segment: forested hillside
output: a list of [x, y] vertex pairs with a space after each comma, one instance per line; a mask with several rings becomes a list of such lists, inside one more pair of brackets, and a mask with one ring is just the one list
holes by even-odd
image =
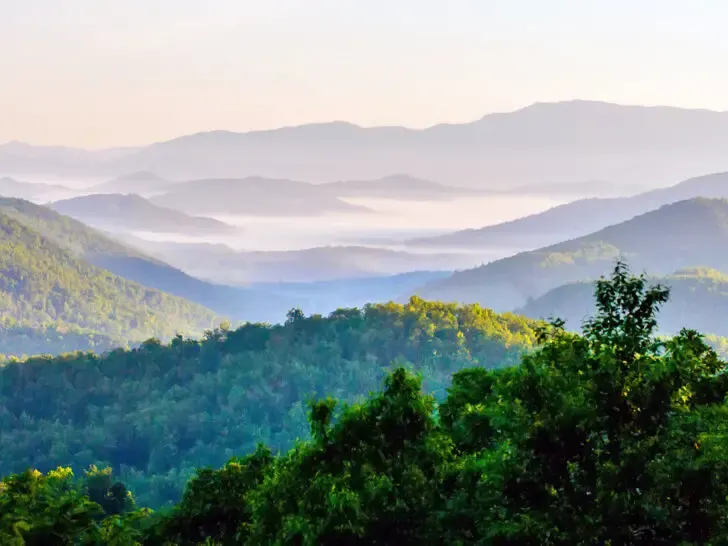
[[[250, 454], [236, 448], [230, 461], [219, 469], [200, 469], [188, 485], [180, 503], [171, 510], [152, 513], [131, 492], [106, 469], [91, 467], [75, 481], [69, 467], [42, 473], [30, 470], [0, 481], [0, 540], [3, 544], [354, 545], [629, 545], [724, 544], [728, 542], [728, 438], [727, 367], [694, 331], [685, 330], [668, 340], [655, 338], [656, 313], [668, 297], [668, 290], [632, 275], [619, 263], [612, 277], [596, 283], [596, 313], [580, 335], [568, 333], [557, 322], [538, 331], [539, 348], [524, 355], [518, 366], [491, 368], [479, 366], [457, 371], [444, 400], [423, 393], [420, 379], [400, 367], [387, 376], [382, 391], [357, 404], [343, 407], [333, 398], [320, 399], [309, 407], [311, 439], [278, 456], [262, 445]], [[509, 328], [531, 333], [524, 323], [473, 308], [457, 308], [414, 301], [409, 307], [381, 306], [325, 319], [292, 315], [288, 325], [271, 330], [250, 326], [227, 334], [220, 332], [201, 345], [178, 342], [170, 347], [146, 347], [126, 359], [79, 362], [61, 361], [8, 366], [2, 370], [3, 419], [3, 458], [18, 466], [31, 464], [35, 448], [52, 458], [86, 464], [93, 449], [146, 461], [151, 431], [164, 452], [153, 457], [158, 470], [178, 461], [180, 448], [226, 443], [243, 428], [261, 426], [250, 419], [285, 411], [284, 395], [305, 378], [334, 394], [377, 381], [380, 368], [372, 359], [367, 371], [318, 354], [313, 368], [294, 358], [285, 373], [273, 367], [227, 386], [239, 396], [212, 396], [194, 378], [192, 362], [209, 386], [223, 369], [229, 374], [246, 367], [244, 359], [212, 357], [210, 343], [218, 350], [258, 346], [262, 355], [295, 347], [295, 354], [305, 354], [306, 343], [316, 341], [315, 351], [361, 357], [366, 350], [387, 360], [399, 351], [419, 362], [426, 382], [445, 380], [444, 374], [485, 349], [488, 332], [497, 333], [495, 362], [502, 362]], [[188, 412], [171, 431], [167, 404], [133, 414], [134, 427], [102, 402], [106, 398], [145, 397], [142, 381], [158, 376], [170, 385], [170, 396]], [[223, 414], [213, 415], [204, 423], [185, 401], [185, 392], [196, 393], [198, 407], [226, 408], [231, 425], [222, 429]], [[134, 362], [127, 377], [143, 394], [103, 377]], [[256, 401], [255, 413], [242, 411], [235, 403], [245, 391]], [[153, 487], [161, 487], [174, 472], [146, 477]], [[61, 391], [59, 397], [40, 399], [41, 384]], [[74, 395], [82, 384], [94, 402]], [[185, 361], [183, 354], [198, 350], [199, 357]], [[167, 361], [185, 362], [175, 369]], [[107, 384], [108, 391], [88, 387]]]
[[623, 256], [636, 271], [647, 271], [655, 275], [668, 275], [681, 268], [699, 266], [728, 271], [728, 256], [724, 251], [728, 242], [728, 200], [696, 198], [668, 205], [588, 235], [529, 252], [523, 252], [476, 268], [455, 273], [451, 277], [428, 284], [416, 293], [422, 297], [446, 301], [477, 302], [497, 310], [511, 310], [522, 307], [531, 298], [537, 298], [554, 288], [572, 282], [595, 280], [607, 273], [615, 259]]
[[513, 364], [535, 341], [535, 322], [517, 316], [499, 315], [477, 306], [458, 307], [414, 299], [407, 305], [373, 305], [360, 310], [341, 310], [327, 317], [291, 313], [287, 322], [277, 327], [251, 323], [233, 331], [217, 330], [201, 341], [177, 338], [169, 346], [149, 342], [131, 351], [118, 350], [105, 355], [69, 355], [51, 359], [38, 358], [0, 368], [0, 419], [3, 447], [0, 451], [0, 475], [32, 467], [45, 471], [64, 464], [81, 470], [91, 464], [110, 465], [133, 488], [141, 503], [157, 506], [177, 498], [197, 466], [219, 466], [232, 456], [251, 452], [260, 441], [276, 449], [289, 449], [297, 438], [308, 437], [307, 403], [312, 396], [334, 396], [351, 401], [378, 388], [387, 368], [400, 362], [424, 373], [426, 390], [442, 396], [453, 372], [472, 365], [490, 368]]
[[[50, 240], [0, 211], [0, 324], [4, 329], [5, 343], [0, 353], [8, 354], [18, 340], [14, 340], [26, 327], [39, 330], [34, 336], [40, 336], [42, 331], [51, 328], [50, 339], [68, 331], [100, 334], [122, 344], [129, 340], [141, 341], [152, 336], [170, 337], [178, 333], [200, 333], [218, 324], [222, 319], [203, 307], [116, 276], [82, 261]], [[87, 348], [91, 341], [82, 335], [79, 346], [66, 348]]]
[[264, 321], [280, 321], [291, 307], [288, 300], [275, 294], [265, 293], [206, 282], [186, 274], [182, 271], [121, 243], [82, 223], [46, 207], [40, 206], [24, 200], [0, 198], [0, 211], [12, 217], [73, 254], [77, 258], [129, 280], [194, 302], [235, 320]]

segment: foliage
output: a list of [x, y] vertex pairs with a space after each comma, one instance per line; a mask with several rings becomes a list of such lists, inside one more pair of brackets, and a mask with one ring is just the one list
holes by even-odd
[[60, 467], [44, 475], [36, 470], [28, 470], [20, 474], [11, 476], [0, 482], [0, 544], [11, 546], [56, 546], [82, 544], [102, 544], [124, 546], [140, 545], [144, 535], [142, 530], [150, 515], [148, 510], [133, 511], [133, 505], [125, 493], [126, 502], [115, 506], [107, 512], [104, 505], [95, 502], [94, 496], [110, 497], [118, 492], [119, 484], [111, 485], [111, 490], [105, 489], [106, 480], [98, 480], [98, 476], [111, 477], [108, 470], [90, 469], [85, 485], [74, 480], [72, 469]]
[[[0, 353], [12, 355], [13, 343], [22, 344], [23, 329], [39, 330], [32, 337], [41, 337], [43, 331], [51, 331], [48, 345], [53, 348], [58, 345], [51, 340], [55, 332], [74, 331], [89, 335], [95, 334], [115, 340], [138, 341], [154, 336], [170, 338], [179, 332], [192, 334], [211, 327], [220, 319], [207, 309], [184, 300], [121, 278], [79, 259], [50, 240], [10, 217], [0, 212], [0, 335], [9, 343], [0, 349]], [[91, 344], [90, 338], [82, 336], [69, 349], [82, 349]]]
[[[443, 403], [423, 391], [422, 378], [400, 366], [387, 376], [383, 391], [359, 403], [341, 405], [333, 397], [312, 402], [310, 416], [311, 439], [276, 457], [262, 445], [246, 457], [233, 459], [219, 470], [201, 469], [189, 483], [182, 501], [173, 509], [155, 514], [134, 510], [112, 520], [123, 538], [144, 544], [353, 545], [613, 545], [725, 544], [728, 540], [728, 419], [726, 366], [693, 330], [683, 330], [674, 338], [662, 339], [655, 336], [656, 312], [670, 294], [663, 286], [649, 286], [646, 276], [633, 277], [621, 262], [610, 277], [596, 283], [597, 314], [585, 324], [583, 335], [567, 332], [560, 321], [538, 327], [539, 349], [525, 354], [519, 366], [491, 368], [476, 367], [457, 371]], [[3, 537], [46, 537], [51, 528], [78, 544], [111, 526], [109, 516], [101, 520], [91, 512], [93, 504], [71, 487], [44, 492], [42, 505], [23, 483], [39, 473], [28, 472], [5, 479], [0, 489]], [[314, 322], [291, 312], [286, 333], [301, 336]]]
[[494, 367], [513, 364], [534, 344], [536, 323], [510, 314], [501, 316], [478, 306], [459, 307], [413, 299], [408, 305], [371, 305], [362, 310], [340, 310], [327, 317], [291, 312], [285, 325], [248, 324], [236, 330], [216, 329], [200, 341], [178, 337], [165, 346], [153, 339], [132, 350], [115, 350], [103, 355], [85, 354], [33, 359], [0, 367], [0, 428], [3, 432], [0, 453], [0, 475], [31, 467], [44, 471], [60, 466], [71, 466], [77, 473], [91, 465], [110, 466], [136, 495], [141, 505], [156, 507], [179, 499], [185, 484], [198, 467], [219, 467], [232, 456], [252, 453], [261, 441], [275, 450], [291, 448], [297, 440], [309, 437], [306, 404], [314, 397], [333, 396], [351, 402], [377, 389], [392, 363], [421, 371], [428, 391], [442, 398], [453, 372], [469, 366]]

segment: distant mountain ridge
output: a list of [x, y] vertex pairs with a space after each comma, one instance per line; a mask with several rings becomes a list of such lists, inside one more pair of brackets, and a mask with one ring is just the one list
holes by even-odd
[[104, 229], [118, 229], [169, 233], [208, 234], [232, 233], [236, 230], [233, 226], [217, 220], [209, 218], [191, 216], [179, 211], [156, 205], [141, 196], [133, 194], [92, 194], [53, 202], [49, 205], [55, 210], [92, 226]]
[[684, 267], [701, 266], [728, 271], [728, 201], [724, 199], [695, 198], [667, 205], [587, 235], [492, 262], [480, 267], [455, 273], [450, 277], [426, 285], [415, 292], [423, 298], [473, 303], [477, 302], [496, 310], [510, 310], [524, 306], [530, 298], [537, 298], [554, 288], [567, 283], [595, 279], [606, 272], [621, 255], [636, 272], [646, 270], [655, 275], [665, 275]]
[[351, 180], [326, 183], [319, 186], [337, 197], [356, 197], [410, 200], [414, 201], [423, 200], [446, 200], [473, 195], [487, 195], [472, 189], [445, 185], [433, 181], [420, 179], [404, 174], [396, 174], [373, 180]]
[[576, 100], [556, 103], [538, 103], [510, 112], [489, 114], [473, 122], [461, 124], [440, 124], [422, 130], [399, 127], [362, 127], [346, 122], [323, 123], [243, 133], [216, 131], [192, 134], [137, 149], [94, 152], [55, 149], [53, 154], [25, 149], [20, 151], [0, 145], [0, 172], [16, 172], [24, 167], [39, 171], [78, 170], [97, 175], [114, 176], [146, 170], [164, 178], [183, 179], [240, 178], [251, 176], [290, 179], [313, 182], [343, 180], [375, 179], [403, 171], [414, 177], [480, 189], [504, 189], [533, 184], [605, 179], [624, 184], [641, 184], [648, 180], [654, 187], [701, 172], [728, 171], [728, 113], [667, 107], [626, 106], [594, 101]]
[[[719, 156], [728, 143], [728, 113], [656, 107], [624, 106], [593, 101], [569, 101], [560, 103], [538, 103], [513, 112], [489, 114], [473, 122], [462, 124], [442, 124], [420, 130], [397, 127], [364, 128], [348, 123], [316, 124], [245, 133], [217, 131], [192, 135], [153, 145], [119, 160], [116, 168], [128, 170], [150, 169], [163, 175], [181, 174], [226, 177], [255, 173], [261, 176], [290, 178], [309, 181], [338, 179], [377, 178], [392, 172], [407, 172], [413, 176], [472, 187], [495, 189], [552, 180], [575, 181], [602, 177], [628, 183], [658, 178], [666, 182], [676, 176], [686, 177], [700, 170], [726, 170], [728, 162]], [[662, 155], [660, 167], [655, 165], [654, 156]]]
[[263, 216], [307, 216], [331, 213], [352, 213], [371, 212], [370, 209], [348, 203], [331, 194], [320, 186], [291, 180], [253, 177], [238, 179], [226, 179], [194, 180], [175, 184], [169, 191], [149, 199], [152, 203], [182, 211], [191, 214], [245, 215]]
[[476, 256], [447, 253], [411, 253], [387, 249], [356, 246], [324, 246], [288, 251], [236, 251], [224, 245], [152, 242], [130, 237], [123, 237], [131, 245], [159, 258], [197, 277], [228, 284], [240, 284], [271, 282], [300, 283], [351, 279], [374, 276], [387, 276], [422, 270], [434, 271], [470, 267], [482, 263]]
[[713, 198], [728, 198], [728, 172], [722, 172], [687, 179], [675, 185], [650, 191], [627, 197], [582, 199], [554, 207], [542, 212], [484, 228], [464, 230], [433, 237], [415, 239], [407, 241], [406, 245], [451, 248], [518, 246], [530, 241], [532, 247], [551, 244], [571, 238], [578, 237], [614, 224], [620, 223], [664, 205], [687, 199], [700, 197]]

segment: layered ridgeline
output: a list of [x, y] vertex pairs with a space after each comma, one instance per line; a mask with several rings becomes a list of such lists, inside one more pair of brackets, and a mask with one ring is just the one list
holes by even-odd
[[270, 179], [258, 177], [247, 177], [240, 179], [212, 179], [194, 180], [175, 184], [162, 194], [151, 198], [152, 203], [191, 214], [214, 215], [289, 216], [309, 216], [327, 214], [368, 213], [372, 210], [348, 203], [334, 195], [325, 186], [284, 179]]
[[581, 199], [551, 208], [542, 212], [495, 225], [477, 229], [469, 229], [433, 237], [415, 239], [407, 242], [409, 246], [420, 246], [441, 248], [484, 248], [503, 247], [534, 248], [538, 246], [552, 244], [568, 239], [583, 236], [611, 225], [617, 224], [665, 205], [684, 200], [701, 197], [712, 198], [728, 198], [728, 173], [716, 173], [685, 180], [675, 185], [641, 193], [630, 197], [598, 198]]
[[137, 194], [145, 197], [167, 191], [174, 183], [159, 177], [153, 173], [146, 171], [140, 171], [121, 176], [106, 182], [92, 186], [90, 189], [91, 193], [104, 194], [114, 193], [127, 194]]
[[275, 295], [210, 283], [197, 279], [163, 262], [118, 242], [106, 235], [52, 209], [21, 200], [0, 198], [0, 212], [24, 224], [78, 259], [111, 272], [121, 277], [186, 299], [204, 306], [219, 314], [235, 320], [270, 321], [280, 320], [290, 308], [288, 301]]
[[728, 272], [728, 254], [724, 253], [728, 243], [728, 200], [696, 198], [668, 205], [586, 236], [492, 262], [484, 266], [455, 273], [451, 277], [428, 284], [416, 292], [424, 298], [448, 301], [477, 302], [497, 310], [511, 310], [522, 307], [531, 298], [537, 298], [554, 288], [571, 282], [594, 280], [607, 273], [615, 259], [622, 256], [637, 270], [647, 270], [656, 275], [668, 275], [684, 267], [708, 267]]
[[[237, 178], [252, 175], [317, 181], [367, 179], [401, 173], [450, 184], [485, 189], [506, 189], [536, 182], [575, 181], [601, 179], [641, 184], [648, 180], [659, 185], [703, 171], [712, 172], [728, 169], [724, 151], [728, 143], [728, 113], [655, 107], [626, 106], [588, 101], [572, 101], [557, 103], [539, 103], [511, 112], [488, 114], [481, 119], [465, 124], [442, 124], [420, 130], [401, 127], [360, 127], [342, 121], [243, 133], [215, 131], [189, 135], [128, 152], [117, 159], [107, 159], [87, 153], [80, 158], [63, 158], [77, 165], [115, 175], [139, 171], [153, 171], [159, 176], [180, 179], [203, 178]], [[47, 172], [61, 172], [62, 165], [44, 158], [36, 148], [33, 155]], [[0, 170], [16, 173], [22, 166], [3, 156], [6, 147], [0, 146]]]
[[[370, 277], [396, 275], [425, 271], [436, 271], [464, 269], [482, 263], [477, 255], [448, 253], [413, 253], [383, 248], [374, 248], [363, 246], [324, 246], [302, 249], [278, 251], [239, 251], [222, 244], [149, 241], [121, 234], [120, 238], [137, 248], [195, 276], [217, 282], [236, 285], [246, 285], [250, 283], [306, 283], [351, 280], [352, 287], [358, 284], [359, 279]], [[364, 302], [382, 301], [372, 296]], [[401, 292], [393, 297], [402, 296]]]
[[143, 197], [133, 194], [94, 194], [56, 201], [50, 205], [54, 210], [100, 229], [146, 231], [166, 233], [207, 234], [235, 233], [234, 227], [214, 219], [187, 215], [179, 211], [155, 205]]
[[251, 323], [233, 331], [218, 330], [201, 341], [178, 338], [169, 345], [149, 343], [130, 351], [117, 350], [102, 356], [73, 355], [50, 359], [34, 359], [0, 368], [0, 422], [3, 430], [0, 469], [2, 475], [32, 467], [45, 471], [65, 464], [80, 470], [91, 464], [109, 465], [132, 487], [140, 502], [155, 506], [177, 498], [197, 466], [221, 466], [229, 457], [251, 452], [259, 441], [277, 449], [291, 447], [296, 439], [308, 437], [307, 404], [311, 397], [334, 396], [351, 401], [378, 388], [387, 368], [400, 362], [424, 374], [426, 389], [442, 396], [453, 372], [470, 365], [491, 368], [516, 363], [521, 353], [534, 345], [536, 322], [512, 315], [499, 315], [476, 306], [460, 307], [414, 300], [407, 305], [373, 305], [360, 310], [340, 310], [327, 317], [291, 313], [287, 322], [277, 327]]
[[[30, 339], [36, 340], [31, 345], [34, 353], [63, 349], [82, 349], [95, 347], [98, 340], [104, 348], [111, 342], [141, 341], [153, 336], [169, 338], [177, 333], [200, 333], [218, 324], [221, 319], [208, 309], [185, 300], [122, 278], [80, 259], [68, 249], [19, 221], [0, 206], [0, 320], [3, 331], [0, 336], [4, 342], [0, 351], [4, 354], [22, 354], [28, 352]], [[63, 343], [57, 338], [67, 334], [69, 338]]]
[[[663, 342], [654, 337], [655, 312], [667, 298], [667, 291], [631, 276], [619, 265], [612, 278], [596, 284], [597, 313], [578, 336], [555, 326], [542, 331], [540, 348], [524, 356], [519, 366], [491, 369], [476, 367], [456, 372], [446, 398], [439, 403], [422, 391], [419, 379], [400, 367], [387, 377], [383, 390], [361, 403], [342, 408], [332, 397], [313, 403], [309, 411], [311, 439], [278, 456], [263, 445], [247, 456], [240, 452], [219, 470], [200, 469], [175, 509], [155, 513], [135, 509], [133, 495], [106, 470], [93, 467], [75, 483], [68, 467], [48, 472], [29, 471], [0, 481], [0, 542], [10, 544], [136, 544], [355, 545], [376, 544], [460, 546], [474, 544], [565, 546], [579, 544], [646, 545], [726, 544], [728, 499], [727, 366], [690, 330]], [[216, 441], [224, 445], [257, 415], [271, 416], [264, 403], [255, 415], [235, 411], [241, 397], [208, 396], [187, 368], [166, 374], [177, 402], [132, 415], [134, 428], [112, 408], [98, 405], [108, 396], [143, 398], [149, 394], [118, 384], [99, 394], [99, 363], [70, 364], [57, 361], [1, 370], [5, 411], [0, 414], [14, 460], [3, 444], [0, 456], [22, 465], [25, 450], [52, 434], [39, 451], [57, 458], [89, 459], [93, 450], [127, 450], [126, 456], [143, 462], [151, 446], [156, 466], [174, 464], [187, 445], [198, 451]], [[435, 369], [442, 372], [470, 346], [472, 331], [455, 329], [452, 314], [461, 318], [474, 312], [417, 302], [411, 312], [378, 308], [375, 321], [358, 316], [327, 321], [293, 317], [273, 346], [282, 347], [313, 341], [312, 330], [330, 331], [312, 350], [408, 350], [439, 349]], [[258, 382], [242, 381], [228, 387], [231, 393], [238, 387], [258, 401], [275, 399], [265, 392], [291, 389], [314, 373], [335, 394], [335, 384], [351, 387], [367, 370], [342, 368], [341, 362], [320, 357], [308, 373], [289, 376], [264, 367]], [[137, 352], [126, 378], [163, 376], [165, 366], [152, 355], [168, 352], [176, 346]], [[212, 370], [212, 356], [204, 348], [179, 342], [174, 359], [199, 347], [198, 369]], [[200, 423], [196, 409], [211, 411], [220, 406], [238, 426], [221, 430], [222, 414]], [[91, 409], [69, 390], [93, 391]], [[83, 434], [67, 433], [67, 426], [96, 423]], [[182, 405], [189, 415], [173, 421], [174, 405]], [[214, 344], [243, 346], [229, 335]], [[243, 362], [224, 362], [219, 367], [239, 371]], [[59, 400], [41, 395], [58, 384]], [[423, 330], [397, 327], [398, 321], [417, 323]], [[27, 382], [25, 398], [16, 394], [23, 377]], [[387, 335], [408, 336], [409, 342], [387, 339]], [[154, 475], [151, 486], [162, 487], [165, 481]], [[293, 427], [297, 419], [288, 415], [284, 426]]]

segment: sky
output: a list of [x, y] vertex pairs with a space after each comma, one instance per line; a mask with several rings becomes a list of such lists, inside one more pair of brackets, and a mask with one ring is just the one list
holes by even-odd
[[514, 110], [536, 102], [585, 99], [623, 103], [728, 110], [728, 41], [724, 36], [724, 23], [728, 18], [728, 1], [713, 0], [325, 0], [0, 0], [0, 140], [96, 148], [143, 145], [190, 133], [218, 129], [245, 131], [342, 119], [365, 126], [396, 125], [415, 127], [471, 121], [488, 113]]

